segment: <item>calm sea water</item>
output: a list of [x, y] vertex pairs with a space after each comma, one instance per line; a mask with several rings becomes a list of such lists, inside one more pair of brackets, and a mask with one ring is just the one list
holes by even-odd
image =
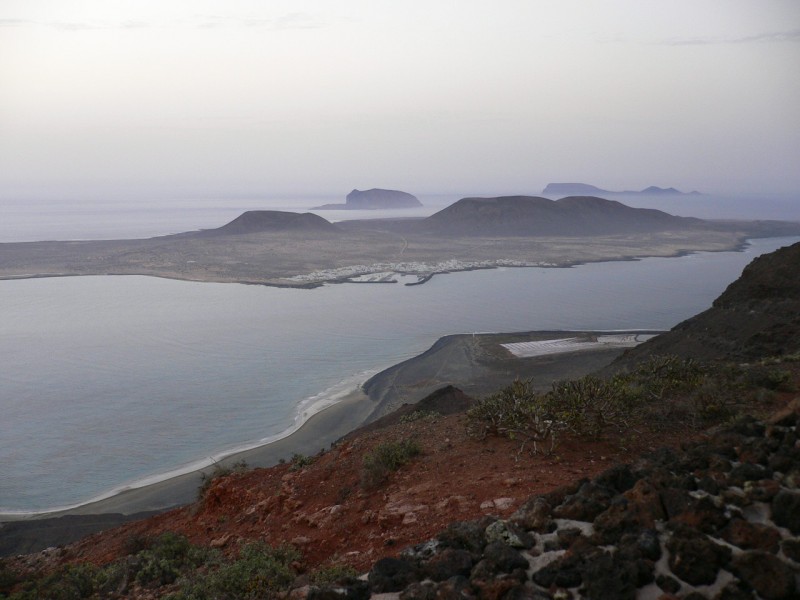
[[143, 238], [218, 227], [232, 220], [247, 210], [280, 210], [296, 212], [311, 211], [332, 222], [348, 219], [361, 219], [428, 216], [457, 200], [459, 196], [443, 195], [420, 197], [424, 207], [400, 210], [311, 210], [316, 206], [331, 203], [344, 203], [346, 198], [342, 195], [286, 198], [241, 198], [223, 199], [172, 198], [128, 200], [69, 199], [28, 199], [0, 198], [0, 243], [52, 240], [122, 239]]
[[667, 328], [707, 307], [755, 256], [800, 239], [755, 240], [745, 252], [703, 253], [677, 258], [591, 264], [568, 269], [499, 269], [437, 276], [423, 286], [340, 284], [307, 291], [231, 284], [193, 283], [142, 277], [95, 277], [0, 281], [0, 512], [42, 510], [85, 502], [117, 487], [158, 474], [166, 474], [198, 460], [279, 435], [317, 403], [328, 401], [366, 379], [369, 374], [426, 350], [440, 336], [454, 333], [546, 329], [606, 329]]

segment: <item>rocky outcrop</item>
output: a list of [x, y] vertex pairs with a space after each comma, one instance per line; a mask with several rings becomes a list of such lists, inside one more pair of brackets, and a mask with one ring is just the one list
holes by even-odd
[[738, 598], [791, 599], [800, 596], [800, 449], [800, 411], [795, 408], [765, 423], [748, 417], [678, 454], [664, 449], [631, 465], [617, 465], [592, 480], [582, 480], [544, 495], [532, 497], [507, 520], [489, 517], [476, 521], [454, 523], [431, 540], [404, 550], [399, 557], [378, 560], [369, 571], [366, 587], [362, 582], [338, 589], [339, 594], [365, 598], [372, 594], [394, 593], [402, 600], [431, 600], [448, 597], [505, 599], [600, 598], [604, 599], [665, 598]]
[[699, 219], [674, 216], [658, 210], [629, 207], [619, 202], [592, 196], [571, 196], [555, 201], [540, 197], [520, 196], [490, 198], [464, 198], [421, 222], [419, 228], [423, 231], [444, 235], [477, 236], [577, 236], [606, 235], [620, 233], [637, 233], [692, 228], [705, 223]]
[[327, 210], [400, 209], [413, 208], [422, 206], [421, 202], [413, 195], [402, 191], [375, 188], [363, 191], [354, 189], [347, 195], [345, 204], [327, 204], [315, 208], [315, 210]]
[[202, 231], [198, 234], [207, 236], [216, 235], [235, 235], [268, 232], [318, 232], [337, 233], [341, 231], [336, 226], [323, 218], [311, 213], [298, 213], [282, 211], [260, 210], [246, 212], [227, 224], [216, 229]]
[[669, 332], [658, 336], [627, 352], [615, 362], [614, 368], [625, 368], [650, 356], [669, 354], [705, 360], [723, 360], [746, 361], [770, 356], [789, 355], [800, 351], [800, 242], [754, 259], [744, 270], [741, 277], [728, 286], [725, 292], [714, 301], [711, 308], [679, 324]]

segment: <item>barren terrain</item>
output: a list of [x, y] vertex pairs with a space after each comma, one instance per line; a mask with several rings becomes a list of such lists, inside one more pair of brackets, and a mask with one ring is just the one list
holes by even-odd
[[0, 278], [85, 275], [147, 275], [184, 280], [249, 283], [282, 286], [302, 287], [345, 281], [355, 276], [386, 271], [416, 275], [422, 278], [435, 273], [501, 266], [566, 266], [579, 263], [627, 259], [648, 256], [673, 256], [690, 251], [725, 251], [738, 247], [749, 233], [744, 229], [727, 231], [668, 231], [655, 233], [590, 237], [441, 237], [403, 234], [384, 230], [347, 231], [342, 233], [304, 232], [265, 232], [234, 235], [206, 236], [180, 235], [134, 240], [40, 242], [0, 244]]

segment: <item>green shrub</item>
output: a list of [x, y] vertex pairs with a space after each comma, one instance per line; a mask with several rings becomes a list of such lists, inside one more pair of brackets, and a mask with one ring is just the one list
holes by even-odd
[[633, 386], [636, 393], [644, 396], [646, 400], [661, 400], [669, 396], [686, 392], [699, 386], [706, 374], [708, 369], [693, 359], [686, 359], [671, 355], [653, 356], [638, 366], [632, 374], [625, 376], [624, 380]]
[[636, 415], [636, 408], [641, 397], [630, 391], [625, 378], [618, 377], [608, 380], [592, 376], [586, 376], [579, 379], [556, 382], [546, 396], [545, 403], [548, 411], [567, 428], [577, 434], [597, 438], [612, 430], [617, 433], [627, 433]]
[[297, 576], [293, 566], [300, 558], [300, 554], [293, 548], [289, 546], [274, 548], [260, 542], [244, 545], [237, 559], [221, 565], [215, 570], [180, 580], [181, 591], [167, 596], [168, 600], [257, 600], [275, 598], [283, 594]]
[[430, 421], [434, 421], [441, 415], [434, 411], [421, 410], [417, 410], [404, 415], [400, 419], [400, 423], [406, 424], [414, 422], [420, 420]]
[[796, 390], [791, 372], [784, 369], [772, 368], [765, 366], [756, 366], [748, 369], [747, 381], [753, 385], [774, 391], [792, 392]]
[[202, 548], [191, 545], [186, 537], [168, 531], [155, 540], [151, 547], [140, 552], [136, 556], [137, 560], [134, 568], [136, 581], [144, 585], [152, 584], [161, 585], [172, 583], [186, 570], [196, 568], [205, 562], [209, 556], [209, 552]]
[[382, 484], [390, 474], [409, 462], [413, 458], [421, 453], [421, 449], [418, 443], [412, 439], [407, 439], [397, 442], [387, 442], [377, 446], [368, 454], [364, 458], [361, 481], [363, 487], [369, 488]]
[[512, 384], [481, 400], [467, 412], [467, 428], [469, 434], [482, 439], [489, 435], [501, 436], [521, 440], [520, 453], [528, 442], [532, 442], [534, 452], [539, 451], [539, 443], [547, 454], [551, 453], [556, 446], [556, 432], [562, 426], [548, 410], [544, 396], [535, 391], [531, 381], [515, 380]]
[[96, 591], [95, 577], [97, 576], [98, 568], [90, 564], [83, 564], [79, 565], [68, 565], [51, 574], [41, 578], [24, 582], [23, 590], [10, 595], [8, 600], [37, 600], [45, 598], [49, 600], [78, 600], [91, 597]]
[[312, 456], [306, 456], [302, 454], [298, 453], [294, 453], [291, 458], [291, 464], [290, 471], [297, 471], [302, 469], [314, 463], [315, 458]]

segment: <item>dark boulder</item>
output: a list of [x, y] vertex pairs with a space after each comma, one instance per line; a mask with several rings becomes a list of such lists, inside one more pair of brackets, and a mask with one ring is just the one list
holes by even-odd
[[732, 572], [753, 589], [762, 597], [767, 600], [787, 600], [798, 597], [795, 594], [797, 590], [794, 573], [790, 567], [772, 554], [760, 551], [749, 551], [736, 556], [732, 562]]
[[423, 565], [422, 570], [424, 575], [437, 582], [446, 580], [456, 576], [468, 576], [473, 566], [473, 556], [469, 551], [450, 548], [446, 548], [441, 552], [434, 556]]
[[783, 490], [774, 497], [771, 506], [772, 519], [777, 525], [788, 528], [794, 535], [800, 535], [800, 493]]
[[377, 561], [373, 566], [368, 575], [368, 583], [373, 593], [399, 592], [411, 583], [418, 580], [418, 573], [414, 566], [409, 561], [396, 558], [384, 558]]
[[781, 538], [780, 533], [775, 529], [763, 524], [750, 522], [741, 518], [732, 519], [728, 524], [720, 533], [721, 538], [731, 544], [745, 550], [760, 550], [775, 553], [777, 552]]
[[719, 569], [727, 565], [731, 557], [731, 550], [709, 540], [707, 536], [685, 525], [678, 525], [674, 530], [672, 535], [666, 543], [666, 547], [670, 554], [668, 562], [670, 570], [682, 580], [692, 585], [708, 585], [715, 582]]

